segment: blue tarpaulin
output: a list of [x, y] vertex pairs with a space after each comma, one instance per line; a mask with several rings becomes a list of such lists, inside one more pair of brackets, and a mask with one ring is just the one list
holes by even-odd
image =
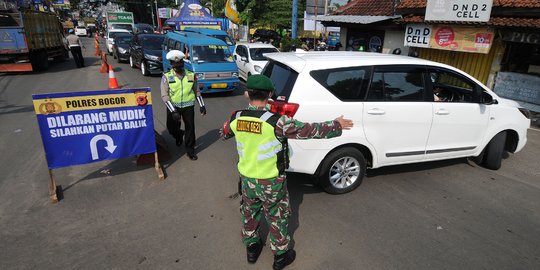
[[204, 8], [199, 1], [195, 0], [185, 0], [177, 16], [171, 18], [166, 21], [166, 24], [173, 27], [177, 30], [182, 30], [187, 27], [196, 28], [198, 27], [207, 28], [221, 29], [221, 22], [210, 15]]

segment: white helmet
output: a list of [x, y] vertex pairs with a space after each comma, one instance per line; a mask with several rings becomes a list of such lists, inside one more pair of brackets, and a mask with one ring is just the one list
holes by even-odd
[[185, 54], [182, 52], [178, 50], [170, 50], [166, 55], [166, 59], [170, 61], [171, 63], [174, 62], [179, 62], [184, 60]]

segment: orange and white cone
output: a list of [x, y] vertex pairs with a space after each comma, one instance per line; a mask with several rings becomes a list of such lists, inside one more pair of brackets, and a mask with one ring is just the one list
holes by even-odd
[[101, 58], [102, 62], [101, 66], [100, 73], [106, 73], [108, 72], [108, 68], [107, 55], [106, 53], [102, 53]]
[[95, 44], [95, 56], [100, 56], [101, 54], [99, 43], [98, 43], [96, 39]]
[[109, 65], [109, 89], [118, 89], [119, 87], [118, 83], [113, 70], [112, 65]]

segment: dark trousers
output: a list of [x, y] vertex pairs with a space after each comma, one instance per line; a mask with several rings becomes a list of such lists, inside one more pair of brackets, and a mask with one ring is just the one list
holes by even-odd
[[70, 47], [70, 50], [75, 61], [77, 68], [84, 67], [84, 59], [82, 55], [82, 51], [80, 46], [73, 46], [75, 47]]
[[185, 126], [185, 130], [181, 130], [181, 121], [175, 121], [172, 117], [172, 113], [167, 110], [167, 128], [170, 135], [174, 137], [177, 141], [182, 140], [182, 136], [185, 144], [187, 154], [192, 155], [196, 153], [194, 149], [195, 145], [195, 136], [194, 113], [194, 106], [190, 106], [183, 108], [176, 108], [180, 115]]

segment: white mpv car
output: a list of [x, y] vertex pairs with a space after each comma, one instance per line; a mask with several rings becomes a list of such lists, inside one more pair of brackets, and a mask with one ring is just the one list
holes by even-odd
[[273, 111], [287, 114], [301, 121], [318, 122], [335, 118], [341, 115], [354, 121], [354, 127], [336, 138], [317, 140], [289, 140], [291, 156], [289, 171], [311, 174], [315, 175], [323, 189], [330, 193], [346, 193], [359, 186], [365, 174], [366, 168], [466, 157], [475, 157], [475, 161], [490, 169], [500, 169], [502, 156], [505, 151], [515, 153], [521, 150], [527, 142], [526, 133], [530, 125], [529, 112], [519, 107], [516, 102], [501, 98], [471, 76], [451, 66], [411, 57], [374, 53], [352, 52], [308, 52], [304, 53], [279, 53], [265, 54], [269, 61], [262, 73], [272, 79], [276, 88], [272, 104]]
[[268, 61], [264, 55], [267, 53], [272, 53], [279, 52], [279, 50], [271, 44], [259, 43], [237, 43], [235, 49], [233, 56], [238, 68], [239, 72], [239, 77], [245, 80], [250, 76], [254, 74], [260, 74], [263, 69]]

